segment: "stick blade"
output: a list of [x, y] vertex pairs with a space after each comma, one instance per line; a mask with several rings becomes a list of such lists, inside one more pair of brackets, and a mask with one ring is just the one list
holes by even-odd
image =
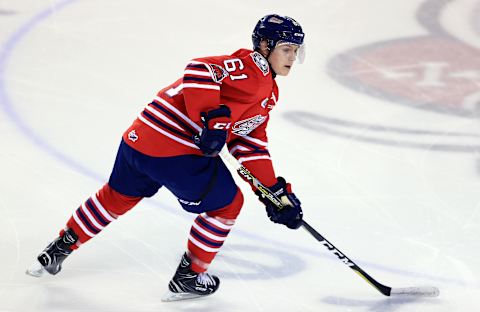
[[439, 296], [440, 290], [436, 287], [407, 287], [405, 288], [392, 288], [391, 291], [390, 295], [393, 296], [408, 296], [427, 297], [435, 297]]

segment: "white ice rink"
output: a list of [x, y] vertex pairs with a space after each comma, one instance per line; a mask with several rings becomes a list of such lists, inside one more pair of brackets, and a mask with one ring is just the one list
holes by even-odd
[[[474, 312], [480, 308], [480, 0], [339, 1], [315, 0], [252, 1], [204, 0], [200, 1], [52, 0], [13, 0], [0, 3], [0, 312], [108, 311], [112, 312], [195, 311], [233, 311]], [[303, 205], [305, 219], [378, 281], [393, 287], [436, 285], [441, 291], [439, 298], [386, 298], [333, 256], [304, 230], [292, 231], [271, 223], [247, 185], [239, 180], [247, 200], [237, 224], [209, 270], [221, 277], [221, 287], [214, 296], [191, 302], [161, 303], [161, 298], [185, 248], [193, 215], [183, 212], [173, 196], [164, 190], [144, 201], [68, 258], [60, 275], [37, 279], [24, 275], [25, 269], [56, 235], [79, 204], [104, 184], [110, 172], [121, 134], [157, 91], [180, 77], [187, 62], [194, 57], [231, 53], [240, 47], [251, 48], [250, 34], [257, 19], [270, 12], [293, 16], [306, 31], [307, 57], [305, 64], [296, 66], [289, 77], [279, 77], [280, 100], [269, 126], [270, 149], [277, 173], [290, 180]]]

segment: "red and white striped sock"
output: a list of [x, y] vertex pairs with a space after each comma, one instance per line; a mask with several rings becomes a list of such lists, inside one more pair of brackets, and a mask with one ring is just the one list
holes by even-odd
[[222, 208], [204, 213], [200, 214], [195, 220], [191, 228], [188, 243], [188, 255], [192, 261], [192, 270], [198, 273], [205, 272], [222, 246], [234, 224], [243, 205], [244, 199], [241, 190], [237, 187], [237, 192], [234, 198], [230, 204]]
[[[75, 210], [72, 216], [67, 223], [67, 227], [72, 229], [79, 238], [76, 245], [73, 249], [77, 248], [81, 245], [97, 235], [107, 226], [112, 222], [135, 206], [142, 198], [123, 195], [114, 190], [106, 183], [98, 192], [86, 200], [79, 208]], [[64, 230], [62, 230], [59, 235], [63, 235]]]
[[215, 256], [222, 246], [230, 231], [234, 224], [235, 220], [229, 219], [230, 220], [208, 216], [205, 212], [196, 218], [191, 228], [188, 243], [189, 256], [192, 261], [192, 270], [199, 273], [206, 271], [209, 265], [213, 260]]
[[112, 222], [116, 220], [116, 216], [108, 212], [100, 202], [98, 199], [97, 194], [95, 194], [87, 199], [79, 208], [74, 211], [72, 216], [67, 223], [67, 227], [72, 229], [79, 238], [79, 244], [77, 241], [77, 247], [91, 239], [99, 233]]

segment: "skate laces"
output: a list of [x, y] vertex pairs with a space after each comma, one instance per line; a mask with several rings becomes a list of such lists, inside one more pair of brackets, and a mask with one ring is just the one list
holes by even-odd
[[205, 286], [215, 285], [216, 284], [214, 279], [207, 273], [199, 273], [197, 277], [197, 282]]

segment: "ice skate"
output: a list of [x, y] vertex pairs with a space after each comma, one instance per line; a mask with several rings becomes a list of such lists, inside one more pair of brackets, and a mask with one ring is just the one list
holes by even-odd
[[166, 302], [191, 299], [202, 297], [213, 294], [218, 289], [220, 282], [218, 277], [205, 273], [197, 273], [191, 270], [191, 260], [186, 253], [183, 256], [175, 274], [169, 284], [169, 291], [162, 297], [162, 301]]
[[61, 267], [62, 263], [65, 259], [72, 251], [70, 247], [76, 243], [78, 239], [77, 235], [71, 229], [67, 229], [64, 234], [56, 239], [45, 248], [38, 256], [36, 261], [26, 270], [26, 274], [36, 277], [41, 277], [47, 272], [50, 274], [54, 275], [61, 271]]

